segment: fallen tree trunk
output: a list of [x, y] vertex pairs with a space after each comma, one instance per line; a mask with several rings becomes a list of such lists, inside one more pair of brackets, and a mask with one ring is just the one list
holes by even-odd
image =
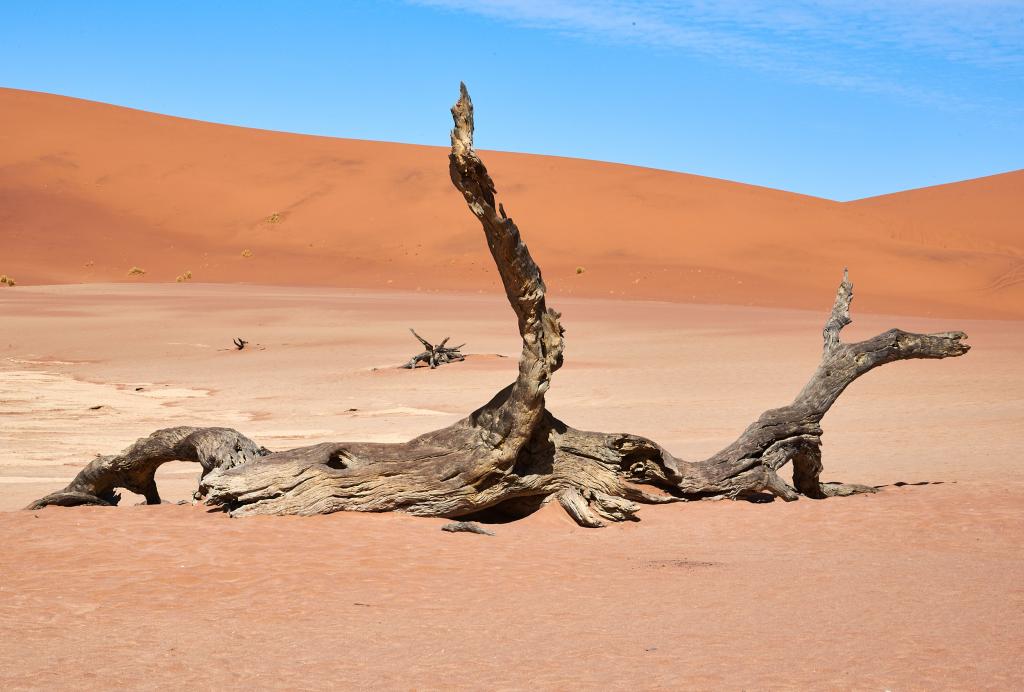
[[[473, 107], [464, 86], [453, 113], [450, 177], [481, 225], [523, 338], [517, 379], [478, 410], [453, 425], [400, 444], [326, 443], [270, 454], [234, 430], [177, 428], [155, 432], [115, 457], [102, 457], [90, 463], [66, 490], [44, 497], [32, 505], [110, 504], [116, 486], [144, 494], [148, 502], [160, 502], [152, 475], [158, 465], [172, 459], [199, 461], [205, 469], [195, 498], [237, 516], [256, 514], [315, 514], [342, 511], [399, 511], [417, 515], [467, 519], [514, 518], [528, 514], [547, 502], [555, 500], [581, 525], [592, 527], [633, 518], [641, 504], [711, 498], [747, 498], [766, 493], [789, 501], [875, 491], [871, 487], [821, 482], [821, 419], [852, 380], [881, 365], [898, 360], [960, 356], [969, 351], [962, 332], [922, 335], [893, 330], [859, 343], [842, 343], [839, 331], [848, 324], [852, 287], [845, 273], [824, 331], [824, 350], [819, 367], [792, 404], [765, 412], [733, 443], [705, 461], [679, 460], [653, 441], [634, 435], [579, 431], [566, 425], [545, 409], [545, 394], [563, 358], [563, 331], [558, 313], [547, 307], [545, 284], [515, 224], [495, 198], [495, 186], [473, 147]], [[777, 470], [793, 462], [793, 486], [780, 479]]]

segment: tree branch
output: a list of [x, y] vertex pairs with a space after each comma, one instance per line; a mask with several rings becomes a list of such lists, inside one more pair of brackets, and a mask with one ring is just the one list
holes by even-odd
[[853, 294], [853, 287], [849, 279], [847, 268], [844, 268], [842, 280], [838, 288], [836, 298], [832, 310], [823, 330], [824, 350], [826, 355], [838, 348], [840, 341], [840, 331], [852, 321], [849, 312]]
[[544, 394], [550, 385], [550, 376], [562, 365], [563, 335], [558, 313], [545, 307], [546, 289], [540, 271], [522, 240], [517, 226], [500, 205], [495, 209], [495, 186], [483, 163], [474, 150], [474, 109], [465, 84], [460, 84], [460, 97], [451, 110], [455, 126], [451, 132], [450, 175], [453, 183], [462, 193], [470, 210], [479, 220], [511, 306], [516, 314], [523, 345], [519, 363], [519, 375], [504, 401], [495, 409], [484, 408], [476, 415], [476, 422], [490, 433], [490, 442], [494, 447], [503, 449], [507, 461], [511, 461], [532, 434], [544, 409]]
[[155, 481], [156, 470], [163, 464], [172, 461], [190, 461], [200, 463], [203, 477], [213, 470], [231, 468], [270, 453], [233, 429], [220, 428], [176, 427], [159, 430], [147, 437], [138, 440], [117, 455], [98, 457], [85, 466], [67, 487], [33, 502], [27, 509], [38, 509], [49, 505], [72, 506], [87, 504], [116, 505], [120, 498], [116, 488], [123, 488], [144, 496], [147, 504], [160, 504], [161, 500]]
[[[794, 463], [795, 490], [814, 498], [874, 491], [864, 486], [821, 484], [820, 422], [837, 398], [855, 379], [884, 364], [906, 359], [938, 359], [963, 355], [969, 350], [964, 333], [915, 334], [893, 329], [870, 339], [852, 344], [841, 343], [839, 333], [851, 321], [852, 285], [845, 269], [834, 304], [824, 329], [824, 348], [821, 363], [791, 405], [767, 411], [745, 430], [739, 439], [703, 463], [711, 469], [710, 476], [734, 485], [739, 474], [748, 474], [749, 485], [730, 490], [739, 496], [764, 490], [787, 500], [795, 499], [794, 491], [773, 473], [791, 459]], [[762, 481], [764, 487], [756, 491], [750, 489]]]

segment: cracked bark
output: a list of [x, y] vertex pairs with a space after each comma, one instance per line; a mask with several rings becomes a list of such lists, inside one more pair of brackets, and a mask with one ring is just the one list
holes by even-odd
[[[968, 351], [964, 333], [913, 334], [894, 329], [862, 342], [843, 344], [839, 333], [849, 322], [853, 287], [845, 273], [824, 330], [824, 349], [820, 365], [791, 404], [765, 412], [730, 445], [704, 461], [682, 461], [651, 440], [634, 435], [580, 431], [565, 425], [547, 410], [544, 396], [563, 360], [563, 331], [558, 313], [547, 307], [544, 281], [515, 224], [495, 198], [495, 185], [473, 147], [473, 107], [464, 85], [453, 111], [449, 175], [480, 223], [520, 331], [522, 346], [517, 379], [483, 406], [455, 424], [399, 444], [326, 443], [270, 454], [234, 430], [219, 428], [174, 428], [155, 432], [116, 457], [101, 457], [90, 463], [68, 487], [31, 505], [111, 504], [117, 487], [124, 487], [159, 502], [153, 475], [158, 465], [173, 459], [199, 461], [204, 469], [196, 499], [237, 516], [260, 514], [316, 514], [340, 511], [400, 511], [415, 515], [479, 520], [514, 519], [556, 500], [579, 525], [593, 527], [634, 518], [641, 505], [710, 498], [747, 498], [766, 493], [790, 501], [803, 495], [815, 499], [873, 491], [870, 487], [821, 482], [821, 419], [849, 384], [872, 369], [897, 360], [961, 356]], [[792, 461], [794, 485], [782, 481], [777, 470]]]

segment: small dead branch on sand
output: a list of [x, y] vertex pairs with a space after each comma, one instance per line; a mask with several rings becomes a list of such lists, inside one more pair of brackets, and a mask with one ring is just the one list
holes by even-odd
[[256, 343], [254, 344], [241, 338], [232, 339], [233, 348], [221, 348], [217, 351], [229, 351], [233, 350], [236, 351], [249, 350], [251, 351], [256, 350], [261, 351], [267, 349], [264, 345]]
[[460, 532], [472, 533], [494, 537], [495, 533], [474, 522], [459, 521], [446, 524], [440, 528], [442, 531], [455, 533]]
[[450, 337], [447, 337], [436, 346], [426, 340], [410, 328], [410, 332], [423, 345], [426, 350], [414, 356], [402, 367], [408, 369], [414, 369], [419, 362], [426, 363], [432, 369], [444, 364], [466, 360], [460, 350], [465, 344], [452, 347], [445, 347]]

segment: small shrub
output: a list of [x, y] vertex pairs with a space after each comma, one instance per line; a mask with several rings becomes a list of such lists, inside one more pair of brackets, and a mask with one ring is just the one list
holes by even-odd
[[192, 279], [192, 271], [186, 271], [176, 277], [176, 282], [180, 282], [178, 283], [189, 281]]
[[146, 274], [146, 270], [136, 266], [133, 266], [128, 272], [128, 276], [140, 276]]
[[575, 271], [577, 275], [582, 274], [585, 272], [585, 268], [581, 266], [577, 266]]
[[282, 217], [280, 213], [273, 213], [264, 220], [270, 224], [274, 224], [278, 223], [282, 221]]
[[250, 258], [253, 256], [253, 252], [249, 249], [243, 249], [242, 253], [241, 251], [241, 256], [244, 258]]
[[16, 285], [16, 281], [13, 278], [6, 275], [0, 275], [0, 284], [3, 284], [12, 287]]

